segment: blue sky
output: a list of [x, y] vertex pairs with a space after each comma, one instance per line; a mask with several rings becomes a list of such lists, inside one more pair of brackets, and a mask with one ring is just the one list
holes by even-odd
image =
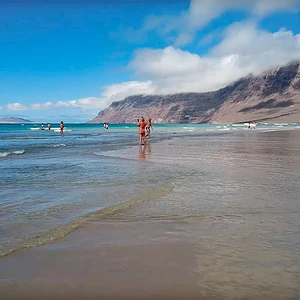
[[257, 74], [295, 59], [300, 59], [300, 6], [298, 0], [252, 0], [236, 1], [232, 0], [158, 1], [83, 1], [32, 1], [0, 2], [0, 117], [17, 116], [40, 122], [55, 122], [63, 119], [68, 122], [85, 122], [95, 117], [98, 112], [110, 105], [112, 101], [121, 100], [132, 94], [158, 94], [195, 91], [203, 92], [220, 88], [241, 77], [250, 73]]

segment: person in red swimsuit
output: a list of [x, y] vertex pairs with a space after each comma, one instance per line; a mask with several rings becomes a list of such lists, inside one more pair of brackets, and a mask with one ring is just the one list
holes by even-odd
[[146, 123], [144, 117], [142, 117], [140, 121], [138, 118], [138, 122], [137, 125], [139, 128], [139, 145], [143, 145], [142, 144], [143, 141], [145, 146], [146, 144], [146, 137], [145, 139], [146, 130], [145, 128], [147, 124]]

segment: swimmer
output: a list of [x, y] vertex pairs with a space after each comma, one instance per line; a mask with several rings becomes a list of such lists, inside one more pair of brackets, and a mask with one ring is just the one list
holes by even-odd
[[63, 134], [64, 128], [64, 124], [62, 120], [60, 123], [60, 133]]

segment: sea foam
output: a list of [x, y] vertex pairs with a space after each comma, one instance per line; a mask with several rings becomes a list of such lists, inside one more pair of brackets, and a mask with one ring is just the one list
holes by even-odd
[[0, 152], [0, 158], [2, 158], [12, 155], [20, 155], [25, 153], [25, 150], [15, 150], [17, 151], [5, 152]]

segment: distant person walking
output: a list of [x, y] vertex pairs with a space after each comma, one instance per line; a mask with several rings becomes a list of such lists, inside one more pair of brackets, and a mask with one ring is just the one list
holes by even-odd
[[64, 130], [64, 124], [62, 120], [60, 123], [60, 133], [63, 134]]
[[143, 145], [142, 144], [143, 141], [145, 146], [147, 142], [146, 141], [145, 134], [146, 136], [146, 129], [145, 129], [147, 124], [146, 123], [144, 117], [142, 117], [140, 121], [138, 118], [137, 123], [138, 128], [139, 126], [139, 145]]

